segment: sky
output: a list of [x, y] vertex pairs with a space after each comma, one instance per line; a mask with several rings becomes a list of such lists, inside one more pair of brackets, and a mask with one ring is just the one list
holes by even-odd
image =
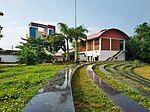
[[[16, 44], [17, 46], [21, 40], [22, 36], [24, 38], [28, 32], [28, 25], [31, 21], [33, 22], [37, 22], [47, 24], [58, 25], [56, 24], [60, 22], [67, 23], [69, 27], [74, 27], [74, 0], [20, 0], [0, 0], [0, 11], [4, 13], [4, 16], [0, 16], [0, 25], [4, 27], [2, 31], [3, 36], [4, 36], [0, 41], [0, 48], [7, 49], [15, 48]], [[150, 23], [150, 0], [77, 0], [77, 25], [83, 25], [89, 30], [88, 34], [92, 34], [97, 32], [103, 29], [115, 28], [119, 29], [123, 31], [128, 35], [130, 36], [134, 35], [134, 28], [138, 25], [144, 23], [142, 22], [146, 22]]]

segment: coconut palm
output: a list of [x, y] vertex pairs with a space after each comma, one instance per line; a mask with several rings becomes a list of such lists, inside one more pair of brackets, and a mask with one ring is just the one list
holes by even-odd
[[85, 29], [83, 25], [81, 25], [79, 26], [78, 27], [69, 29], [70, 34], [71, 33], [73, 40], [74, 38], [74, 43], [75, 57], [75, 62], [79, 61], [78, 60], [78, 52], [77, 48], [79, 36], [81, 38], [86, 38], [85, 32], [89, 32], [88, 31], [86, 28]]
[[64, 60], [70, 60], [69, 49], [69, 41], [71, 38], [70, 37], [69, 26], [68, 28], [67, 24], [63, 23], [58, 23], [59, 29], [62, 35], [64, 35], [64, 39], [66, 40], [66, 59]]
[[[4, 37], [3, 36], [1, 33], [1, 31], [3, 27], [2, 28], [0, 24], [0, 38]], [[5, 14], [2, 12], [0, 12], [0, 16], [3, 16]]]
[[50, 43], [52, 49], [52, 53], [53, 53], [57, 52], [61, 47], [64, 51], [65, 42], [64, 37], [63, 35], [58, 33], [55, 33], [51, 35], [47, 38], [46, 42], [47, 41], [49, 43]]

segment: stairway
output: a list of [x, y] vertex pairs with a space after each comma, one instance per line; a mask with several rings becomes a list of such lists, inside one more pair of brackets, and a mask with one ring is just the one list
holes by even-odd
[[122, 49], [121, 51], [119, 51], [114, 55], [113, 56], [106, 59], [105, 61], [113, 61], [113, 59], [114, 59], [124, 52]]

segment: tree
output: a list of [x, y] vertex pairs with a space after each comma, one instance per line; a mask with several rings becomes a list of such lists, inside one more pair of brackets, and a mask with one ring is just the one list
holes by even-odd
[[133, 36], [129, 39], [127, 44], [129, 48], [128, 51], [130, 52], [132, 53], [129, 53], [133, 55], [129, 55], [134, 59], [136, 59], [146, 62], [150, 62], [150, 24], [146, 23], [145, 23], [138, 25], [135, 29], [135, 35]]
[[69, 40], [71, 40], [69, 29], [69, 26], [68, 28], [67, 24], [62, 23], [58, 23], [59, 29], [62, 34], [63, 35], [65, 40], [66, 40], [66, 54], [65, 52], [66, 57], [65, 60], [70, 60], [69, 47]]
[[0, 12], [0, 16], [3, 16], [5, 14], [2, 12]]
[[[0, 24], [0, 38], [4, 37], [3, 36], [1, 33], [1, 31], [3, 27], [2, 28]], [[2, 12], [0, 12], [0, 16], [3, 16], [5, 14]]]
[[43, 62], [43, 61], [46, 56], [47, 55], [43, 52], [42, 47], [42, 40], [39, 38], [30, 38], [26, 39], [22, 39], [26, 41], [26, 43], [21, 43], [23, 44], [17, 47], [20, 48], [19, 55], [19, 59], [20, 63], [24, 63], [28, 65], [32, 65]]
[[4, 37], [3, 36], [1, 33], [3, 26], [2, 28], [0, 24], [0, 38]]
[[64, 36], [63, 35], [58, 33], [55, 33], [51, 35], [46, 39], [50, 42], [51, 46], [52, 52], [53, 53], [57, 52], [61, 47], [65, 52], [65, 43]]
[[79, 61], [78, 60], [78, 49], [77, 48], [79, 36], [81, 38], [86, 38], [85, 32], [89, 32], [88, 31], [85, 27], [84, 29], [84, 26], [81, 25], [75, 28], [70, 28], [69, 31], [72, 36], [73, 40], [74, 38], [74, 43], [75, 57], [75, 62]]

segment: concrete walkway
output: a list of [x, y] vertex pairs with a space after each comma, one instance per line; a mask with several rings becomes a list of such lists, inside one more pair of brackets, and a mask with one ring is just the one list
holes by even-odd
[[75, 67], [71, 67], [66, 69], [65, 69], [60, 72], [57, 74], [55, 76], [53, 80], [51, 80], [41, 88], [38, 92], [31, 100], [26, 106], [24, 109], [24, 112], [75, 112], [74, 107], [72, 95], [71, 84], [71, 78]]

